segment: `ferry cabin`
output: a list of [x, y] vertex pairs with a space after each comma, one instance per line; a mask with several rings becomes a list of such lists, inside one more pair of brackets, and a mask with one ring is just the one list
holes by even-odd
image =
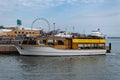
[[47, 38], [48, 37], [44, 38], [45, 37], [35, 38], [31, 37], [30, 39], [30, 37], [26, 37], [23, 41], [22, 43], [23, 47], [24, 45], [29, 46], [34, 46], [32, 45], [37, 46], [47, 46], [52, 47], [58, 49], [76, 49], [74, 50], [81, 49], [79, 50], [84, 49], [106, 49], [105, 42], [106, 44], [106, 40], [103, 38], [91, 38], [93, 39], [89, 38], [81, 39], [67, 38], [60, 38], [54, 37], [56, 38], [49, 38], [51, 37]]

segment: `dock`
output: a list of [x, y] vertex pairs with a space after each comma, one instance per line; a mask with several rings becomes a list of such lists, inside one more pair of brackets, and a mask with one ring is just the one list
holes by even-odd
[[19, 54], [19, 53], [16, 48], [15, 45], [20, 43], [19, 42], [18, 40], [1, 40], [0, 43], [0, 54]]
[[18, 53], [18, 52], [15, 46], [13, 45], [0, 45], [0, 53], [8, 53], [9, 54]]

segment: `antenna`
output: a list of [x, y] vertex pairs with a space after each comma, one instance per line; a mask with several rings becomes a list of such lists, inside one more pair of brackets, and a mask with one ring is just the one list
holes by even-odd
[[55, 23], [53, 23], [54, 29], [53, 33], [55, 36]]
[[53, 23], [54, 29], [55, 32], [55, 23]]
[[73, 34], [75, 30], [75, 29], [74, 25], [73, 28]]
[[65, 26], [65, 32], [67, 32], [67, 28]]

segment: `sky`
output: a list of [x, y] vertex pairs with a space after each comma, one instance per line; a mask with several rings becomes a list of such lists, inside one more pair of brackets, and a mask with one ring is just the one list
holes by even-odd
[[[53, 23], [55, 23], [55, 29], [57, 29], [66, 30], [67, 32], [72, 31], [74, 26], [74, 31], [77, 32], [81, 33], [90, 34], [92, 30], [95, 30], [99, 28], [103, 33], [104, 34], [108, 36], [120, 36], [120, 0], [0, 0], [0, 25], [7, 26], [17, 25], [16, 24], [16, 20], [18, 19], [22, 20], [22, 23], [24, 27], [31, 28], [31, 25], [35, 19], [40, 18], [42, 18], [46, 20], [50, 23], [50, 28], [53, 29], [54, 29]], [[34, 24], [38, 25], [37, 22], [39, 23], [40, 22], [39, 26], [46, 25], [47, 27], [47, 23], [43, 20], [37, 20]], [[35, 27], [35, 26], [36, 25], [32, 26]]]

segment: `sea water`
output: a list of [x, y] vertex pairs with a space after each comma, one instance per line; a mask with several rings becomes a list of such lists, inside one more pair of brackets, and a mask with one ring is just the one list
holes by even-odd
[[34, 56], [23, 56], [12, 54], [13, 55], [8, 55], [0, 54], [0, 80], [120, 80], [120, 39], [113, 39], [113, 38], [107, 40], [107, 43], [111, 42], [112, 46], [112, 48], [111, 53], [107, 55], [91, 56], [72, 56], [56, 57], [52, 57]]

